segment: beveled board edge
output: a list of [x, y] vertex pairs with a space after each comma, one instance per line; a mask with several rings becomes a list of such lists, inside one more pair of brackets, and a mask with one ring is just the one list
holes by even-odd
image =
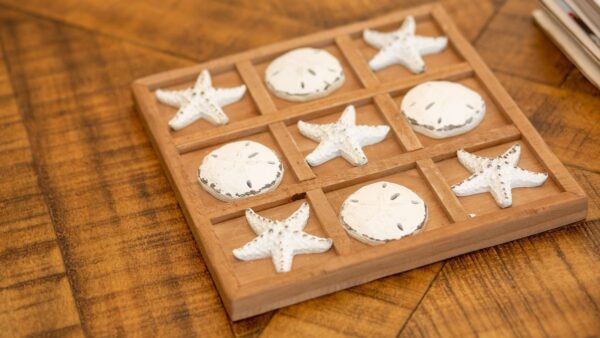
[[[296, 279], [294, 283], [287, 283], [278, 287], [263, 283], [260, 289], [253, 288], [250, 292], [238, 292], [232, 303], [232, 308], [228, 310], [232, 320], [238, 320], [364, 283], [386, 276], [409, 270], [466, 253], [500, 244], [556, 228], [585, 218], [587, 207], [587, 198], [568, 192], [564, 192], [559, 195], [539, 200], [527, 205], [515, 207], [510, 214], [493, 213], [428, 231], [399, 241], [387, 243], [385, 254], [377, 256], [366, 251], [361, 251], [362, 260], [358, 261], [351, 256], [342, 257], [320, 267], [321, 273], [315, 273], [302, 281]], [[255, 304], [262, 304], [259, 309]]]

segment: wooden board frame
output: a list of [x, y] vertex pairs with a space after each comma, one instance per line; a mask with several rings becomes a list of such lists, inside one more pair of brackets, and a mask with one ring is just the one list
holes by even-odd
[[[440, 4], [431, 4], [388, 14], [381, 17], [286, 41], [186, 68], [169, 71], [137, 80], [132, 86], [142, 119], [193, 233], [231, 319], [237, 320], [465, 253], [527, 236], [584, 219], [587, 211], [587, 197], [467, 41], [459, 32]], [[375, 247], [367, 247], [346, 234], [339, 224], [335, 202], [344, 194], [338, 191], [395, 175], [409, 181], [422, 180], [431, 197], [425, 202], [438, 205], [442, 212], [436, 212], [436, 218], [445, 220], [427, 226], [419, 234]], [[368, 104], [374, 107], [391, 127], [390, 135], [402, 148], [396, 155], [370, 161], [369, 165], [318, 174], [304, 162], [304, 154], [291, 132], [296, 121], [321, 117], [341, 112], [346, 104]], [[231, 203], [218, 202], [203, 203], [199, 186], [192, 181], [201, 158], [189, 155], [234, 140], [260, 134], [270, 138], [288, 167], [289, 182], [270, 193]], [[424, 81], [474, 79], [488, 95], [504, 122], [485, 131], [478, 128], [466, 134], [433, 143], [414, 133], [406, 120], [400, 117], [396, 100], [407, 90]], [[311, 204], [311, 217], [321, 233], [334, 239], [333, 250], [325, 254], [297, 256], [292, 272], [281, 274], [263, 269], [264, 262], [237, 262], [225, 247], [228, 243], [220, 233], [248, 241], [252, 238], [242, 220], [244, 209], [248, 207], [282, 217], [305, 198]], [[479, 214], [470, 213], [468, 200], [459, 199], [449, 190], [450, 183], [456, 183], [454, 176], [466, 177], [464, 173], [456, 173], [456, 149], [481, 152], [503, 149], [516, 142], [521, 143], [527, 151], [521, 160], [533, 163], [550, 174], [546, 190], [518, 189], [522, 202], [506, 209], [488, 210]], [[164, 107], [154, 98], [154, 89], [189, 85], [204, 68], [213, 74], [230, 73], [247, 85], [255, 115], [237, 120], [233, 118], [228, 125], [179, 134], [170, 130], [162, 117]], [[348, 69], [359, 82], [359, 86], [346, 91], [340, 90], [327, 97], [305, 103], [281, 105], [267, 90], [257, 66], [288, 50], [303, 46], [332, 46], [340, 51]], [[407, 15], [413, 15], [417, 21], [417, 32], [422, 22], [428, 22], [449, 38], [449, 49], [461, 59], [435, 67], [422, 74], [389, 75], [384, 81], [367, 67], [367, 59], [359, 47], [361, 31], [366, 28], [390, 29], [399, 25]], [[488, 194], [467, 197], [483, 205]], [[225, 107], [226, 114], [236, 109]]]

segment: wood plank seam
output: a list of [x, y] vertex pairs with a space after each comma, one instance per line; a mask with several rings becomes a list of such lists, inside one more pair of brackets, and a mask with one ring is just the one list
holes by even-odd
[[[32, 176], [35, 180], [34, 185], [40, 197], [41, 207], [39, 215], [44, 217], [44, 224], [49, 223], [52, 235], [45, 245], [52, 243], [57, 247], [59, 256], [58, 272], [26, 281], [22, 281], [0, 288], [3, 291], [10, 289], [39, 284], [44, 281], [60, 280], [64, 277], [68, 290], [67, 294], [73, 303], [74, 309], [65, 304], [63, 316], [76, 315], [74, 326], [80, 327], [83, 333], [90, 334], [86, 319], [83, 314], [81, 305], [83, 301], [77, 292], [76, 281], [73, 271], [67, 267], [71, 256], [65, 238], [59, 234], [65, 233], [61, 229], [60, 221], [53, 211], [57, 210], [56, 203], [51, 197], [53, 195], [50, 188], [50, 184], [42, 166], [39, 162], [40, 155], [39, 142], [36, 141], [34, 125], [31, 116], [27, 116], [27, 112], [23, 111], [24, 104], [15, 91], [19, 83], [19, 79], [6, 58], [7, 53], [4, 41], [0, 38], [0, 74], [5, 82], [6, 87], [2, 94], [12, 98], [3, 108], [2, 115], [9, 113], [14, 106], [15, 120], [22, 122], [25, 142], [28, 148], [28, 164], [31, 168]], [[3, 333], [10, 335], [10, 331], [3, 331]], [[62, 303], [68, 303], [67, 299], [63, 299]], [[37, 246], [44, 242], [37, 242]], [[4, 274], [1, 279], [7, 278]], [[28, 246], [27, 251], [32, 249]]]

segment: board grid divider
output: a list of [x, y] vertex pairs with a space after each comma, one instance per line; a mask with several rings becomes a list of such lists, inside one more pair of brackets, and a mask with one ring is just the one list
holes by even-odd
[[[143, 78], [133, 84], [134, 93], [146, 127], [200, 248], [230, 317], [236, 320], [371, 280], [380, 277], [426, 264], [458, 254], [549, 229], [585, 215], [586, 199], [582, 190], [544, 143], [542, 139], [467, 41], [459, 32], [441, 6], [433, 4], [389, 14], [379, 18], [353, 24], [207, 62], [203, 64]], [[307, 266], [294, 269], [293, 274], [276, 276], [249, 283], [239, 280], [215, 232], [222, 223], [243, 216], [246, 208], [262, 211], [304, 199], [308, 202], [326, 236], [332, 238], [336, 259], [316, 268]], [[346, 233], [328, 196], [329, 192], [403, 172], [414, 168], [435, 197], [451, 223], [426, 231], [426, 236], [415, 236], [409, 241], [391, 242], [372, 251], [362, 251], [359, 259], [353, 249], [353, 238]], [[553, 199], [544, 198], [528, 205], [515, 207], [510, 211], [521, 216], [516, 219], [495, 213], [470, 218], [462, 203], [452, 192], [436, 162], [456, 157], [458, 148], [475, 151], [517, 140], [525, 142], [562, 192]], [[195, 189], [186, 184], [190, 181], [183, 171], [182, 155], [258, 133], [269, 133], [296, 178], [296, 182], [268, 193], [248, 199], [214, 206], [203, 205]], [[391, 128], [391, 132], [405, 152], [370, 162], [367, 166], [356, 167], [320, 177], [304, 160], [304, 156], [287, 126], [300, 120], [340, 113], [347, 104], [372, 104]], [[424, 146], [408, 122], [398, 111], [398, 105], [393, 98], [420, 83], [433, 80], [461, 80], [470, 76], [480, 82], [509, 124], [474, 132], [433, 145]], [[174, 139], [168, 129], [157, 121], [158, 111], [153, 93], [155, 89], [191, 82], [202, 69], [210, 69], [212, 74], [231, 71], [237, 72], [257, 109], [259, 115]], [[420, 74], [383, 82], [369, 68], [355, 41], [362, 29], [399, 23], [408, 15], [413, 15], [418, 20], [430, 19], [449, 38], [449, 46], [461, 57], [460, 61]], [[339, 49], [349, 68], [362, 86], [353, 90], [338, 93], [313, 101], [279, 108], [258, 73], [257, 63], [266, 61], [292, 48], [333, 45]], [[471, 236], [471, 232], [478, 233], [477, 221], [490, 230], [480, 235], [482, 239], [480, 243], [468, 242], [462, 247], [454, 247], [443, 238], [445, 230], [453, 236]], [[449, 249], [424, 257], [420, 246], [433, 243]], [[536, 221], [535, 226], [520, 229], [514, 223], [520, 219]], [[398, 253], [410, 251], [419, 257], [413, 261]], [[505, 233], [499, 225], [507, 226]], [[393, 263], [394, 256], [401, 263]]]

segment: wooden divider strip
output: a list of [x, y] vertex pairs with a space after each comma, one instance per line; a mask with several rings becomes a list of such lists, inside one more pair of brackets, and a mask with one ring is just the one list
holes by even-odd
[[306, 196], [318, 219], [321, 224], [323, 229], [329, 238], [333, 239], [333, 244], [334, 248], [339, 255], [346, 255], [351, 253], [351, 240], [343, 228], [337, 215], [323, 191], [320, 189], [306, 191]]
[[[302, 181], [314, 178], [315, 174], [304, 160], [304, 156], [300, 151], [292, 136], [283, 122], [275, 122], [268, 125], [268, 128], [278, 144], [281, 151], [286, 158], [291, 168], [298, 180]], [[243, 61], [236, 64], [239, 73], [252, 96], [262, 115], [272, 115], [276, 113], [277, 109], [270, 95], [264, 86], [253, 65], [250, 61]], [[252, 122], [248, 122], [249, 128]]]
[[[276, 113], [277, 109], [270, 95], [267, 91], [253, 64], [248, 60], [237, 63], [236, 66], [237, 70], [259, 110], [262, 115], [266, 115]], [[249, 121], [248, 126], [253, 124]]]
[[387, 94], [380, 94], [374, 97], [374, 102], [384, 116], [389, 125], [396, 136], [401, 143], [405, 151], [412, 151], [423, 148], [422, 144], [414, 132], [411, 126], [404, 116], [400, 112], [398, 107], [391, 97]]
[[336, 43], [362, 83], [367, 88], [372, 88], [377, 87], [380, 83], [375, 74], [370, 70], [364, 57], [360, 53], [352, 39], [348, 35], [338, 37], [335, 39]]
[[454, 223], [468, 219], [467, 214], [462, 205], [456, 196], [451, 190], [450, 187], [442, 174], [431, 159], [424, 159], [416, 162], [418, 170], [424, 177], [437, 196], [447, 214]]
[[303, 154], [300, 152], [298, 147], [292, 136], [286, 126], [282, 121], [269, 125], [269, 129], [279, 145], [281, 150], [288, 161], [292, 170], [299, 181], [309, 180], [315, 178], [315, 174], [306, 162]]

